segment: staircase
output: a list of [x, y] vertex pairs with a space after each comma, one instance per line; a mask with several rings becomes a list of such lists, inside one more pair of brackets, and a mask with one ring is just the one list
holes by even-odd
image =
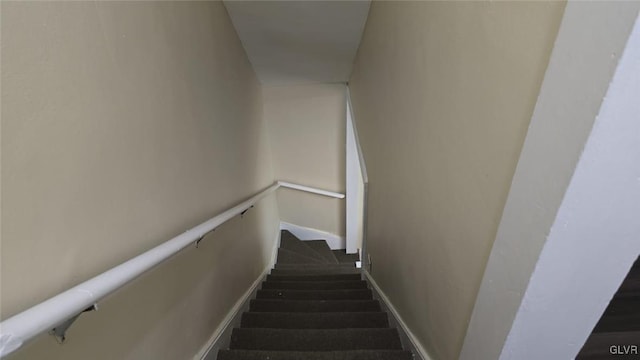
[[589, 337], [576, 359], [580, 360], [593, 359], [640, 359], [640, 258], [638, 258], [632, 267]]
[[242, 315], [241, 326], [233, 330], [229, 349], [219, 351], [217, 360], [297, 360], [301, 359], [320, 360], [408, 360], [413, 358], [411, 352], [403, 350], [397, 330], [389, 327], [387, 314], [381, 311], [379, 302], [373, 299], [371, 291], [353, 262], [358, 258], [340, 251], [332, 251], [325, 241], [301, 241], [288, 231], [283, 231], [276, 265], [264, 282], [255, 299], [251, 300], [249, 311]]

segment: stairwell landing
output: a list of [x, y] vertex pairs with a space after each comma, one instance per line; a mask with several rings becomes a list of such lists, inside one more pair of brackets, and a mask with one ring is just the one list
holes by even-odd
[[276, 265], [257, 292], [256, 298], [251, 300], [249, 310], [242, 315], [240, 327], [233, 330], [229, 349], [219, 350], [217, 360], [290, 360], [299, 359], [322, 360], [409, 360], [413, 358], [412, 353], [403, 349], [397, 329], [390, 327], [387, 314], [381, 310], [380, 303], [373, 299], [372, 291], [355, 265], [357, 258], [338, 250], [332, 251], [324, 240], [302, 241], [286, 230], [282, 232]]

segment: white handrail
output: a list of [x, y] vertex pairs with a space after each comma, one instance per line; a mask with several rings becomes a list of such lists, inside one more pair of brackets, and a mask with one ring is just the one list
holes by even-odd
[[329, 196], [345, 195], [300, 185], [283, 182], [277, 182], [246, 200], [199, 225], [105, 272], [22, 312], [0, 323], [0, 358], [4, 357], [18, 349], [31, 339], [44, 332], [50, 330], [81, 313], [120, 288], [179, 252], [200, 239], [208, 233], [232, 218], [242, 213], [262, 199], [282, 186]]
[[326, 190], [323, 190], [315, 188], [297, 184], [282, 181], [278, 181], [278, 184], [283, 187], [304, 191], [308, 192], [322, 195], [341, 199], [345, 198], [345, 194], [335, 192]]

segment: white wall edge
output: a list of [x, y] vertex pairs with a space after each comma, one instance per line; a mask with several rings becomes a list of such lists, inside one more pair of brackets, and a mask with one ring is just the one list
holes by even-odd
[[431, 360], [433, 359], [428, 353], [400, 315], [384, 292], [381, 289], [368, 271], [364, 270], [362, 272], [372, 288], [374, 297], [381, 302], [381, 304], [386, 312], [392, 316], [389, 318], [391, 327], [397, 328], [402, 342], [403, 348], [410, 351], [414, 354], [414, 358], [418, 358], [422, 360]]
[[346, 185], [346, 202], [345, 206], [346, 214], [346, 253], [356, 253], [364, 247], [364, 243], [366, 208], [367, 186], [368, 178], [354, 120], [349, 90], [348, 85], [346, 88], [346, 150], [345, 173], [346, 177], [345, 181]]
[[329, 247], [333, 250], [345, 249], [346, 243], [345, 237], [341, 236], [335, 234], [312, 228], [297, 225], [282, 221], [280, 223], [280, 230], [286, 230], [291, 232], [297, 237], [302, 240], [316, 240], [321, 239], [327, 241]]
[[563, 199], [500, 356], [500, 360], [521, 359], [570, 359], [577, 355], [640, 253], [638, 213], [640, 215], [640, 141], [640, 101], [640, 16], [636, 21], [573, 176]]
[[201, 349], [193, 358], [193, 360], [215, 360], [219, 350], [228, 348], [230, 343], [231, 333], [234, 327], [239, 326], [242, 314], [249, 309], [250, 300], [255, 297], [259, 286], [265, 279], [267, 275], [274, 266], [277, 255], [277, 250], [280, 244], [280, 231], [277, 231], [276, 238], [272, 252], [270, 261], [262, 273], [252, 284], [242, 296], [238, 299], [234, 305], [229, 311], [221, 323], [206, 343]]
[[[486, 264], [459, 358], [460, 360], [497, 359], [504, 350], [518, 312], [527, 308], [524, 298], [534, 273], [538, 267], [552, 228], [564, 226], [554, 221], [575, 175], [575, 170], [590, 134], [595, 128], [594, 122], [618, 64], [619, 56], [623, 51], [640, 7], [639, 2], [590, 2], [568, 0], [563, 16], [517, 164], [491, 251]], [[529, 356], [512, 359], [542, 359], [534, 350], [550, 347], [539, 337]], [[557, 284], [576, 258], [570, 255], [558, 263], [567, 265], [550, 284]], [[569, 341], [569, 334], [575, 332], [575, 327], [569, 332], [558, 335], [556, 327], [547, 323], [547, 328], [560, 337], [548, 344], [557, 344], [556, 340], [565, 339], [565, 346]], [[586, 207], [591, 197], [600, 196], [611, 190], [603, 185], [584, 198]], [[540, 300], [549, 301], [555, 296], [549, 287]], [[571, 357], [555, 353], [551, 358], [567, 360]], [[586, 304], [581, 298], [575, 305], [581, 307]], [[568, 319], [564, 313], [553, 320]]]
[[347, 95], [347, 105], [348, 116], [349, 122], [352, 128], [358, 157], [360, 170], [365, 184], [368, 183], [368, 173], [366, 168], [366, 164], [360, 142], [354, 115], [353, 110], [351, 99], [349, 86], [347, 85], [346, 91]]

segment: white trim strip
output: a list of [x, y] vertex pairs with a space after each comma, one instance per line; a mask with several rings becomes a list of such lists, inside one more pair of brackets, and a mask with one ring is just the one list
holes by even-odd
[[350, 120], [350, 124], [352, 128], [356, 146], [359, 162], [360, 170], [363, 178], [363, 182], [368, 185], [368, 175], [365, 162], [363, 152], [360, 143], [356, 125], [355, 122], [355, 118], [353, 112], [353, 108], [349, 89], [348, 85], [346, 90], [347, 96], [347, 111], [349, 112]]
[[275, 238], [271, 259], [261, 274], [240, 298], [239, 298], [209, 339], [193, 359], [196, 360], [215, 360], [220, 349], [228, 348], [230, 341], [233, 328], [240, 325], [242, 314], [249, 309], [250, 300], [255, 298], [259, 286], [273, 267], [275, 263], [280, 242], [280, 231], [278, 230]]
[[205, 345], [194, 358], [194, 360], [215, 360], [218, 350], [226, 348], [230, 339], [230, 332], [236, 325], [240, 323], [242, 313], [248, 309], [249, 302], [255, 295], [259, 286], [269, 272], [272, 266], [268, 266], [240, 298], [236, 302], [216, 329]]
[[364, 260], [367, 253], [366, 248], [367, 216], [368, 190], [368, 176], [365, 162], [357, 131], [349, 87], [347, 85], [346, 92], [346, 173], [346, 187], [347, 191], [346, 208], [346, 253], [355, 253], [359, 252]]
[[313, 193], [317, 194], [341, 199], [345, 198], [345, 194], [335, 192], [326, 190], [319, 189], [303, 185], [302, 185], [281, 181], [276, 182], [282, 187]]
[[372, 287], [375, 295], [379, 298], [392, 316], [392, 320], [396, 322], [404, 347], [413, 352], [418, 357], [423, 360], [431, 360], [432, 358], [420, 342], [407, 325], [387, 296], [381, 289], [368, 271], [363, 269], [362, 272], [365, 275], [366, 279]]

